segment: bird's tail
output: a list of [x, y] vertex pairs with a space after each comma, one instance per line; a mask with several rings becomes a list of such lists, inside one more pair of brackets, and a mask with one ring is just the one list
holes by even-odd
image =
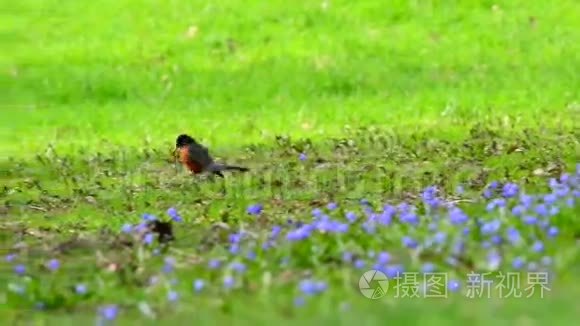
[[231, 165], [221, 164], [212, 164], [214, 165], [210, 166], [209, 170], [213, 172], [218, 172], [228, 170], [235, 170], [245, 172], [249, 171], [249, 169], [245, 167]]

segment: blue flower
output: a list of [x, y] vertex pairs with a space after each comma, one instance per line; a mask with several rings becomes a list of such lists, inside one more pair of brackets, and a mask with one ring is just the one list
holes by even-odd
[[468, 216], [460, 209], [456, 207], [454, 207], [450, 209], [449, 214], [449, 218], [451, 223], [455, 225], [463, 224], [467, 222], [468, 220]]
[[301, 296], [294, 298], [294, 305], [298, 307], [300, 307], [304, 305], [305, 303], [305, 298]]
[[552, 258], [548, 256], [545, 256], [541, 258], [541, 261], [542, 265], [546, 266], [550, 266], [552, 263]]
[[181, 216], [180, 216], [175, 208], [172, 207], [167, 210], [167, 214], [170, 216], [173, 221], [178, 222], [182, 222], [183, 220]]
[[274, 239], [277, 238], [280, 233], [282, 229], [280, 226], [276, 225], [274, 226], [273, 226], [271, 231], [270, 238], [270, 239]]
[[289, 231], [286, 236], [286, 239], [291, 242], [304, 240], [309, 237], [311, 233], [310, 228], [305, 225], [304, 225], [299, 228], [298, 229]]
[[391, 259], [391, 255], [387, 252], [380, 252], [377, 259], [377, 263], [381, 264], [382, 265], [389, 263]]
[[172, 257], [166, 257], [164, 261], [165, 263], [163, 267], [164, 274], [165, 273], [170, 273], [173, 271], [175, 264], [175, 259]]
[[402, 239], [402, 243], [405, 247], [413, 249], [417, 247], [418, 245], [417, 241], [408, 236], [404, 236]]
[[557, 236], [559, 233], [559, 231], [557, 227], [555, 226], [550, 226], [547, 231], [547, 233], [548, 237], [552, 238]]
[[402, 265], [397, 264], [395, 265], [388, 265], [384, 270], [384, 272], [389, 279], [392, 279], [401, 276], [402, 273], [404, 273], [404, 269]]
[[527, 209], [529, 209], [532, 205], [534, 201], [534, 199], [532, 196], [524, 194], [521, 194], [520, 197], [520, 204], [524, 206]]
[[456, 193], [460, 195], [464, 194], [465, 190], [463, 186], [462, 185], [458, 185], [455, 190]]
[[521, 257], [515, 257], [512, 262], [512, 267], [517, 270], [522, 269], [525, 264], [525, 260]]
[[213, 259], [209, 261], [208, 266], [211, 269], [216, 269], [220, 267], [221, 265], [221, 261], [218, 259]]
[[345, 251], [342, 256], [343, 263], [344, 262], [350, 263], [352, 261], [353, 255], [351, 252], [347, 251]]
[[550, 205], [554, 204], [557, 200], [558, 199], [556, 195], [554, 194], [547, 194], [549, 195], [545, 195], [543, 199], [544, 199], [544, 203]]
[[482, 233], [487, 235], [494, 234], [499, 231], [499, 230], [501, 226], [501, 222], [499, 219], [495, 219], [482, 225], [481, 230]]
[[223, 280], [223, 282], [224, 288], [229, 289], [230, 289], [235, 285], [235, 281], [233, 277], [230, 275], [226, 275]]
[[48, 262], [47, 266], [50, 270], [55, 271], [60, 267], [60, 262], [56, 259], [52, 259]]
[[318, 281], [318, 282], [308, 279], [300, 281], [299, 286], [300, 291], [307, 295], [313, 295], [318, 294], [322, 292], [326, 289], [326, 285], [324, 282]]
[[514, 245], [520, 244], [522, 239], [519, 231], [515, 228], [511, 227], [506, 231], [507, 235], [508, 241]]
[[541, 216], [547, 216], [549, 211], [548, 210], [547, 206], [543, 204], [538, 204], [535, 209], [536, 213]]
[[246, 268], [245, 264], [244, 264], [240, 262], [232, 262], [230, 266], [231, 269], [236, 271], [240, 273], [241, 273], [245, 272]]
[[460, 281], [454, 279], [450, 279], [448, 283], [448, 288], [450, 291], [451, 292], [456, 292], [461, 289], [460, 288], [461, 286]]
[[435, 269], [435, 265], [432, 263], [428, 262], [424, 264], [423, 264], [422, 268], [422, 272], [425, 273], [432, 273]]
[[154, 238], [154, 234], [152, 233], [148, 233], [144, 235], [143, 242], [146, 244], [151, 244], [153, 242]]
[[338, 205], [336, 203], [332, 202], [327, 205], [327, 209], [332, 210], [334, 210], [338, 208]]
[[121, 232], [126, 233], [130, 233], [132, 230], [132, 225], [128, 223], [127, 223], [123, 225], [121, 229]]
[[538, 264], [535, 262], [532, 262], [528, 263], [528, 270], [531, 271], [537, 271], [538, 269]]
[[195, 291], [195, 292], [199, 292], [203, 289], [204, 285], [204, 281], [200, 279], [196, 279], [193, 283], [193, 287]]
[[308, 158], [307, 157], [305, 153], [300, 153], [299, 158], [299, 160], [304, 161]]
[[80, 295], [82, 295], [86, 293], [87, 292], [87, 288], [85, 284], [78, 284], [76, 285], [75, 286], [75, 292]]
[[510, 198], [514, 197], [518, 194], [519, 190], [519, 186], [517, 184], [513, 183], [508, 183], [506, 184], [505, 184], [502, 190], [502, 193], [503, 197], [508, 198]]
[[447, 236], [447, 234], [443, 232], [438, 232], [434, 235], [433, 240], [436, 244], [444, 244], [446, 240]]
[[107, 305], [105, 306], [104, 306], [99, 309], [99, 313], [103, 319], [110, 321], [115, 319], [117, 317], [118, 311], [118, 307], [115, 305]]
[[355, 213], [353, 212], [347, 212], [345, 216], [346, 216], [346, 218], [350, 223], [354, 223], [356, 221], [357, 217]]
[[15, 254], [9, 254], [5, 256], [5, 261], [9, 263], [13, 262], [16, 259], [17, 255]]
[[235, 243], [230, 245], [229, 250], [230, 253], [235, 255], [236, 254], [239, 252], [240, 248], [239, 244]]
[[544, 245], [541, 241], [537, 241], [533, 244], [532, 249], [533, 251], [538, 252], [542, 252], [544, 249]]
[[171, 302], [174, 302], [178, 300], [179, 299], [179, 295], [176, 291], [172, 290], [167, 293], [167, 300]]
[[497, 251], [493, 250], [489, 252], [487, 257], [489, 266], [490, 269], [494, 270], [498, 268], [500, 266], [502, 259], [501, 255], [497, 252]]
[[511, 211], [514, 216], [521, 216], [525, 211], [525, 207], [524, 207], [521, 205], [517, 205], [513, 207]]
[[400, 217], [401, 221], [404, 223], [415, 225], [419, 224], [419, 220], [418, 216], [414, 213], [409, 211], [410, 212], [403, 212]]
[[319, 208], [314, 208], [311, 213], [313, 217], [318, 218], [319, 218], [324, 214], [322, 210]]
[[534, 216], [529, 215], [527, 216], [523, 216], [522, 219], [524, 223], [528, 225], [532, 225], [537, 224], [538, 219]]
[[357, 259], [354, 263], [354, 267], [357, 269], [361, 269], [365, 267], [366, 263], [365, 261], [361, 259]]
[[238, 244], [241, 240], [243, 238], [243, 234], [241, 232], [239, 233], [233, 233], [228, 236], [230, 244]]
[[158, 219], [153, 215], [149, 214], [146, 214], [148, 213], [142, 215], [142, 219], [147, 222], [152, 222]]
[[257, 215], [261, 213], [263, 209], [263, 205], [259, 204], [255, 204], [248, 206], [247, 211], [248, 214], [253, 215]]

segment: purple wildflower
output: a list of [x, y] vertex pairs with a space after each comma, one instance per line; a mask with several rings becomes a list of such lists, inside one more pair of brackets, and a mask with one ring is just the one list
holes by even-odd
[[538, 204], [535, 209], [536, 213], [541, 216], [545, 216], [544, 217], [548, 215], [548, 209], [546, 205], [542, 204]]
[[557, 194], [551, 194], [545, 195], [543, 199], [545, 204], [550, 205], [554, 204], [557, 200], [558, 199], [556, 195]]
[[351, 252], [347, 251], [345, 251], [342, 256], [343, 263], [344, 262], [350, 263], [352, 261], [353, 255]]
[[60, 262], [56, 259], [51, 259], [47, 264], [47, 266], [50, 270], [55, 271], [60, 267]]
[[294, 305], [298, 307], [300, 307], [304, 305], [305, 303], [305, 298], [301, 296], [294, 298]]
[[110, 321], [114, 320], [117, 317], [118, 313], [118, 307], [115, 305], [107, 305], [100, 308], [99, 311], [100, 316], [104, 319]]
[[172, 257], [166, 257], [164, 261], [163, 272], [168, 274], [172, 272], [173, 272], [175, 264], [175, 259]]
[[517, 270], [522, 269], [525, 264], [525, 260], [521, 257], [517, 256], [519, 257], [515, 257], [512, 262], [512, 267]]
[[517, 244], [521, 243], [522, 238], [519, 232], [516, 228], [510, 227], [506, 232], [508, 241], [513, 245], [517, 245]]
[[204, 281], [200, 279], [196, 279], [193, 283], [193, 287], [195, 291], [195, 292], [199, 292], [203, 289], [204, 285]]
[[517, 205], [513, 207], [511, 211], [514, 216], [521, 216], [525, 211], [525, 207], [524, 207], [521, 205]]
[[354, 223], [356, 221], [357, 217], [355, 213], [350, 211], [348, 212], [347, 212], [345, 216], [346, 218], [350, 223]]
[[452, 292], [456, 292], [460, 289], [461, 283], [460, 285], [460, 281], [453, 279], [448, 282], [448, 287], [451, 293]]
[[499, 230], [501, 226], [501, 222], [499, 219], [495, 219], [482, 225], [481, 230], [482, 233], [487, 235], [494, 234], [499, 231]]
[[230, 289], [235, 285], [235, 281], [233, 277], [230, 275], [226, 275], [223, 280], [223, 282], [224, 288], [229, 289]]
[[460, 209], [456, 207], [454, 207], [450, 209], [449, 214], [449, 218], [452, 224], [457, 225], [466, 223], [468, 220], [468, 216]]
[[142, 219], [146, 222], [152, 222], [158, 219], [153, 215], [145, 213], [145, 214], [142, 215]]
[[552, 263], [552, 258], [548, 256], [545, 256], [541, 258], [541, 261], [542, 265], [546, 266], [550, 266]]
[[388, 265], [384, 270], [384, 272], [389, 279], [393, 279], [400, 276], [404, 271], [404, 269], [402, 265], [397, 264], [395, 265]]
[[300, 153], [299, 158], [299, 160], [304, 161], [307, 159], [307, 155], [304, 153]]
[[377, 259], [377, 263], [381, 264], [382, 265], [389, 263], [391, 259], [391, 255], [387, 252], [380, 252]]
[[259, 204], [255, 204], [248, 206], [247, 211], [248, 214], [253, 215], [257, 215], [261, 213], [263, 209], [263, 205]]
[[425, 273], [432, 273], [435, 269], [435, 265], [432, 263], [428, 262], [424, 264], [423, 264], [422, 268], [422, 272]]
[[330, 202], [332, 203], [328, 203], [327, 208], [329, 210], [334, 210], [338, 208], [338, 205], [334, 202]]
[[532, 246], [532, 250], [536, 252], [543, 252], [544, 248], [544, 244], [540, 241], [536, 241]]
[[216, 269], [220, 267], [221, 265], [221, 261], [218, 259], [213, 259], [209, 261], [208, 266], [211, 269]]
[[365, 261], [361, 259], [357, 259], [354, 263], [354, 267], [357, 269], [361, 269], [365, 267], [366, 263]]
[[26, 272], [26, 267], [24, 265], [20, 264], [15, 266], [14, 267], [14, 272], [18, 275], [24, 275]]
[[174, 302], [178, 300], [179, 299], [179, 295], [176, 291], [172, 290], [170, 290], [167, 294], [167, 300], [171, 302]]
[[121, 228], [121, 232], [124, 233], [131, 233], [131, 232], [133, 228], [131, 224], [127, 223], [125, 223]]
[[555, 226], [550, 226], [547, 231], [547, 233], [548, 237], [552, 238], [556, 237], [559, 233], [559, 231], [557, 227]]
[[400, 217], [400, 220], [404, 223], [410, 224], [413, 225], [418, 225], [419, 223], [419, 217], [413, 212], [409, 211], [407, 212], [403, 212]]
[[75, 285], [75, 292], [80, 295], [84, 295], [87, 291], [87, 288], [85, 284], [79, 284]]
[[183, 221], [182, 217], [178, 214], [177, 210], [173, 207], [172, 207], [167, 210], [167, 214], [170, 216], [173, 221], [177, 222], [181, 222]]
[[510, 198], [514, 197], [518, 194], [519, 190], [519, 186], [517, 184], [513, 183], [508, 183], [506, 184], [505, 184], [502, 190], [502, 193], [503, 197], [508, 198]]
[[489, 252], [487, 257], [489, 266], [490, 269], [494, 270], [498, 268], [500, 266], [502, 259], [501, 255], [497, 252], [497, 251], [493, 250]]
[[307, 295], [313, 295], [318, 294], [322, 292], [326, 289], [326, 285], [324, 282], [318, 281], [318, 282], [308, 279], [300, 281], [299, 286], [300, 291]]
[[5, 256], [5, 261], [9, 263], [13, 262], [16, 259], [17, 255], [15, 254], [9, 254]]
[[524, 223], [528, 225], [532, 225], [537, 224], [538, 220], [537, 217], [529, 215], [527, 216], [523, 216], [522, 219]]
[[143, 242], [146, 244], [151, 244], [153, 242], [154, 238], [154, 234], [152, 233], [148, 233], [144, 235]]
[[405, 247], [413, 249], [417, 247], [418, 245], [417, 241], [412, 238], [408, 236], [404, 236], [402, 239], [402, 243]]
[[245, 272], [246, 268], [245, 264], [244, 264], [240, 262], [232, 262], [230, 266], [231, 269], [236, 271], [237, 272], [241, 273]]

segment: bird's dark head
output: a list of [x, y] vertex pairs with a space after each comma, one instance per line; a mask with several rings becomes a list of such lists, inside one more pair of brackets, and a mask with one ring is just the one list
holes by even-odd
[[182, 134], [178, 136], [176, 140], [176, 146], [177, 148], [185, 146], [192, 144], [196, 142], [193, 138], [188, 135], [184, 134]]

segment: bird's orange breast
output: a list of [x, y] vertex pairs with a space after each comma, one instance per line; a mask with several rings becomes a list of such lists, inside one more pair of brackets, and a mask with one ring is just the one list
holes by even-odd
[[198, 173], [202, 172], [202, 168], [200, 164], [196, 163], [190, 156], [188, 147], [186, 146], [179, 149], [179, 158], [181, 163], [188, 168], [191, 172]]

